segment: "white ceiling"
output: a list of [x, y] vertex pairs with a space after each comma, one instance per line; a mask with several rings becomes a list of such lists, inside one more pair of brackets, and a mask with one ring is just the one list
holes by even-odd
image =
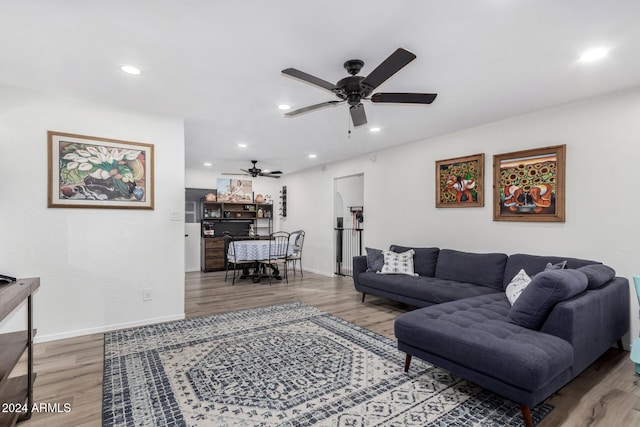
[[[640, 85], [640, 0], [407, 0], [394, 2], [381, 0], [182, 0], [116, 0], [102, 1], [70, 0], [0, 0], [0, 85], [30, 88], [185, 118], [186, 168], [206, 170], [202, 162], [211, 161], [213, 170], [233, 172], [250, 166], [249, 159], [261, 160], [257, 167], [279, 169], [286, 173], [470, 127], [604, 93]], [[365, 103], [369, 125], [383, 128], [380, 133], [370, 133], [367, 125], [353, 130], [350, 139], [348, 106], [344, 104], [286, 119], [276, 105], [287, 102], [295, 109], [334, 99], [333, 94], [281, 74], [283, 68], [293, 67], [334, 83], [347, 75], [342, 62], [356, 58], [366, 62], [361, 74], [366, 75], [398, 47], [412, 51], [418, 58], [378, 88], [380, 92], [438, 92], [438, 98], [431, 106]], [[580, 64], [577, 59], [584, 50], [598, 45], [610, 48], [610, 55], [600, 63]], [[123, 74], [118, 67], [123, 64], [137, 65], [144, 73], [136, 77]], [[248, 143], [248, 149], [238, 149], [237, 143]], [[317, 153], [317, 159], [308, 159], [308, 153]]]

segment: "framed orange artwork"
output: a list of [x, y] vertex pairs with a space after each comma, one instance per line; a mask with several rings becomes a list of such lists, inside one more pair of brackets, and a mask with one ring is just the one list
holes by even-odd
[[496, 155], [493, 162], [494, 176], [494, 191], [493, 204], [495, 221], [565, 222], [565, 165], [566, 145], [559, 145]]

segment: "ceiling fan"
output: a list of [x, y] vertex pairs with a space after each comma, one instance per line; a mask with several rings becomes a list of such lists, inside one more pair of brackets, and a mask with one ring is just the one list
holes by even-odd
[[257, 160], [251, 160], [252, 164], [253, 164], [251, 168], [247, 169], [240, 169], [243, 173], [222, 173], [222, 175], [236, 175], [256, 177], [260, 176], [264, 177], [275, 178], [280, 178], [281, 171], [277, 171], [263, 172], [262, 169], [256, 167]]
[[282, 70], [283, 74], [305, 81], [335, 94], [341, 100], [334, 100], [321, 103], [302, 108], [286, 113], [285, 116], [293, 116], [313, 110], [346, 102], [350, 105], [350, 114], [355, 127], [366, 124], [367, 120], [362, 100], [369, 100], [374, 103], [396, 103], [431, 104], [438, 94], [422, 93], [380, 93], [371, 94], [376, 88], [416, 58], [414, 54], [402, 48], [398, 48], [366, 77], [357, 75], [365, 63], [361, 60], [356, 59], [345, 61], [344, 67], [350, 75], [338, 81], [335, 85], [329, 82], [293, 68]]

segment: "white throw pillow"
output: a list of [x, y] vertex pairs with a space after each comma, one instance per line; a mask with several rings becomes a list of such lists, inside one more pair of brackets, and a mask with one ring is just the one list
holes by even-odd
[[402, 253], [398, 253], [391, 251], [383, 250], [384, 264], [382, 268], [379, 272], [381, 274], [402, 274], [414, 276], [418, 276], [414, 271], [414, 265], [413, 258], [415, 251], [412, 249]]
[[511, 305], [513, 305], [517, 299], [532, 280], [527, 274], [525, 270], [521, 269], [514, 277], [509, 284], [506, 289], [506, 295]]

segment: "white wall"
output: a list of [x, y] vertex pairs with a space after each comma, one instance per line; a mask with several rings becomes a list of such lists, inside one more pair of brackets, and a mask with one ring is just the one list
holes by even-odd
[[[21, 97], [19, 91], [0, 87], [0, 97], [9, 92], [13, 102], [3, 102], [0, 111], [0, 212], [0, 272], [20, 277], [40, 276], [42, 285], [34, 297], [34, 323], [38, 331], [37, 340], [42, 341], [184, 317], [184, 127], [181, 119], [153, 115], [96, 104], [89, 102], [30, 92]], [[47, 130], [155, 144], [155, 210], [47, 208]], [[11, 324], [24, 321], [24, 307], [0, 326], [4, 328], [12, 328]], [[153, 300], [143, 303], [142, 294], [144, 288], [152, 288]], [[170, 221], [172, 212], [179, 212], [180, 221]]]
[[[333, 267], [330, 250], [322, 250], [332, 244], [332, 180], [337, 177], [365, 173], [365, 207], [364, 239], [367, 246], [385, 248], [393, 243], [418, 246], [432, 246], [479, 252], [529, 253], [595, 259], [611, 266], [621, 275], [630, 279], [640, 272], [639, 250], [634, 247], [640, 239], [640, 227], [637, 220], [640, 207], [637, 170], [640, 159], [640, 89], [634, 89], [497, 122], [480, 127], [391, 149], [287, 176], [289, 192], [289, 222], [308, 231], [305, 240], [305, 264], [311, 269], [330, 274]], [[492, 210], [492, 155], [558, 144], [567, 144], [566, 223], [494, 222]], [[435, 161], [485, 152], [485, 208], [435, 209]], [[632, 289], [632, 337], [637, 336], [640, 329], [637, 300]]]
[[[636, 219], [640, 206], [635, 169], [640, 159], [640, 89], [635, 89], [478, 127], [469, 130], [378, 152], [375, 157], [369, 155], [290, 175], [278, 180], [255, 179], [254, 189], [272, 194], [277, 203], [281, 185], [288, 185], [288, 216], [275, 224], [276, 229], [305, 229], [305, 269], [331, 275], [333, 271], [333, 178], [365, 173], [365, 245], [385, 248], [391, 243], [432, 246], [472, 251], [494, 251], [551, 254], [600, 260], [616, 269], [618, 274], [630, 278], [640, 270], [635, 241], [640, 241], [640, 228]], [[9, 97], [0, 87], [0, 172], [4, 185], [0, 186], [0, 272], [20, 277], [39, 276], [43, 282], [33, 301], [38, 341], [184, 317], [184, 221], [170, 221], [171, 212], [178, 212], [183, 219], [184, 187], [205, 187], [218, 176], [188, 171], [185, 181], [183, 124], [180, 119], [156, 116], [77, 100], [12, 90]], [[46, 207], [47, 168], [46, 130], [67, 132], [155, 144], [155, 211], [82, 209], [50, 209]], [[565, 223], [509, 223], [492, 221], [491, 198], [491, 170], [493, 154], [557, 144], [567, 144], [567, 214]], [[434, 161], [482, 152], [486, 153], [486, 208], [435, 209], [434, 180]], [[632, 293], [632, 336], [638, 336], [639, 327], [637, 299]], [[142, 302], [142, 288], [153, 288], [153, 302]], [[22, 317], [20, 312], [1, 327]]]

